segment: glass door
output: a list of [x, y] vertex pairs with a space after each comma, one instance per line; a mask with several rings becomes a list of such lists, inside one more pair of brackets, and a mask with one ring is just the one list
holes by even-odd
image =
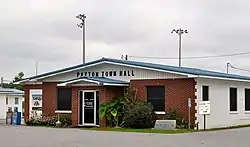
[[83, 107], [84, 105], [83, 110], [83, 119], [84, 125], [95, 125], [96, 119], [96, 91], [84, 91], [83, 96], [84, 100], [82, 101], [84, 102]]
[[99, 103], [99, 91], [91, 90], [80, 90], [79, 93], [79, 98], [78, 111], [79, 109], [78, 118], [78, 122], [79, 126], [92, 126], [99, 125], [99, 117], [98, 113]]

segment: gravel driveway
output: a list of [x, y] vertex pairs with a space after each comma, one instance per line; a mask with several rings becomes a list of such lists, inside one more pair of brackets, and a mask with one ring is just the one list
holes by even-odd
[[229, 130], [206, 132], [201, 132], [181, 134], [156, 134], [136, 133], [114, 132], [93, 131], [74, 129], [60, 129], [37, 127], [13, 126], [0, 126], [0, 131], [1, 137], [0, 141], [1, 147], [249, 147], [249, 140], [250, 128], [233, 129]]

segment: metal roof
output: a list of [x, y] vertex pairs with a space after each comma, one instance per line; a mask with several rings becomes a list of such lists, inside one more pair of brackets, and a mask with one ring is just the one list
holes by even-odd
[[124, 86], [129, 84], [129, 82], [119, 80], [109, 79], [111, 78], [99, 77], [80, 77], [78, 78], [72, 79], [59, 84], [57, 85], [61, 85], [64, 86], [68, 84], [70, 84], [82, 81], [91, 82], [102, 85], [122, 85]]
[[128, 82], [119, 80], [109, 79], [111, 78], [99, 77], [82, 77], [85, 79], [96, 81], [101, 82], [99, 83], [103, 83], [118, 84], [128, 84]]
[[13, 94], [24, 94], [24, 91], [18, 90], [19, 89], [9, 88], [4, 88], [0, 87], [0, 93]]
[[246, 80], [250, 80], [250, 77], [233, 74], [229, 74], [220, 72], [211, 71], [202, 69], [185, 67], [172, 66], [168, 65], [159, 64], [143, 62], [127, 60], [116, 59], [108, 58], [102, 58], [97, 60], [85, 63], [86, 64], [81, 64], [74, 66], [57, 70], [50, 72], [27, 78], [21, 81], [34, 79], [61, 73], [61, 72], [65, 72], [76, 69], [85, 67], [90, 66], [93, 64], [104, 62], [108, 62], [121, 64], [126, 65], [135, 66], [139, 68], [149, 68], [153, 70], [157, 70], [170, 71], [179, 73], [188, 74], [199, 76], [206, 76], [224, 78], [237, 79]]

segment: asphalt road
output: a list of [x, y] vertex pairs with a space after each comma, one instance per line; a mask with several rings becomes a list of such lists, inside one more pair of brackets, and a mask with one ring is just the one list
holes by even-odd
[[181, 134], [154, 134], [136, 133], [114, 132], [93, 131], [74, 129], [60, 129], [37, 127], [13, 126], [0, 126], [0, 146], [3, 147], [250, 147], [250, 141], [249, 136], [250, 132], [250, 128], [245, 128], [228, 130], [207, 132], [201, 132]]

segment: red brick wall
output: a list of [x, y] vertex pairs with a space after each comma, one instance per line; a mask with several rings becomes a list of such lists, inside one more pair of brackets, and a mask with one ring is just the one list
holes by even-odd
[[[85, 87], [73, 87], [72, 90], [72, 124], [73, 126], [77, 126], [78, 124], [78, 98], [79, 90], [99, 90], [99, 100], [100, 104], [104, 104], [108, 102], [112, 97], [123, 95], [123, 87], [111, 87], [97, 86], [93, 86], [89, 87], [83, 86]], [[104, 119], [102, 120], [100, 120], [100, 126], [102, 127], [106, 127], [106, 120]]]
[[[106, 96], [108, 99], [109, 100], [111, 99], [109, 98], [120, 97], [118, 96], [123, 96], [124, 92], [124, 88], [122, 87], [106, 87]], [[105, 104], [107, 102], [106, 100]]]
[[[162, 79], [142, 80], [131, 80], [130, 85], [131, 87], [136, 89], [137, 91], [137, 98], [140, 99], [145, 99], [145, 101], [147, 97], [146, 90], [146, 86], [153, 86], [160, 85], [165, 86], [165, 111], [167, 111], [171, 108], [173, 108], [177, 109], [179, 113], [180, 113], [184, 116], [187, 121], [188, 119], [188, 99], [190, 96], [192, 104], [194, 104], [196, 99], [195, 94], [195, 80], [190, 78], [191, 79]], [[191, 121], [194, 125], [195, 119], [195, 105], [192, 105], [191, 112]]]
[[42, 92], [43, 98], [42, 104], [43, 108], [42, 110], [43, 114], [44, 115], [53, 115], [55, 113], [56, 107], [57, 91], [57, 84], [59, 83], [49, 82], [43, 82], [42, 86], [43, 90]]
[[[187, 100], [189, 96], [192, 100], [192, 104], [194, 104], [195, 100], [195, 83], [194, 79], [161, 79], [157, 80], [156, 78], [151, 80], [131, 80], [130, 86], [137, 89], [137, 98], [146, 100], [146, 86], [161, 85], [165, 85], [166, 89], [165, 90], [165, 111], [171, 108], [177, 108], [181, 114], [183, 114], [187, 120], [188, 115]], [[78, 126], [78, 90], [99, 90], [99, 98], [100, 104], [107, 103], [110, 99], [114, 97], [123, 95], [124, 89], [123, 87], [99, 86], [91, 86], [87, 87], [86, 86], [82, 87], [72, 87], [72, 122], [73, 126]], [[43, 89], [43, 115], [50, 114], [54, 114], [56, 107], [57, 87], [57, 83], [52, 83], [46, 82], [41, 85], [24, 85], [25, 93], [25, 120], [29, 119], [29, 89]], [[193, 124], [195, 120], [195, 106], [196, 105], [192, 105], [191, 111], [191, 120]], [[106, 120], [100, 120], [100, 126], [105, 128], [106, 124]]]
[[42, 111], [43, 115], [51, 115], [55, 113], [56, 107], [56, 102], [57, 92], [56, 87], [57, 89], [57, 83], [53, 83], [45, 82], [43, 84], [37, 85], [24, 85], [25, 97], [25, 119], [26, 121], [29, 117], [29, 94], [30, 96], [29, 90], [32, 89], [42, 89], [43, 100], [42, 103]]
[[24, 105], [25, 109], [25, 120], [29, 119], [29, 113], [30, 109], [29, 111], [30, 104], [29, 106], [30, 101], [29, 97], [30, 93], [29, 94], [30, 89], [42, 89], [42, 85], [24, 85], [24, 93], [25, 91], [24, 98], [25, 96], [24, 100], [25, 99], [24, 103], [25, 101]]

